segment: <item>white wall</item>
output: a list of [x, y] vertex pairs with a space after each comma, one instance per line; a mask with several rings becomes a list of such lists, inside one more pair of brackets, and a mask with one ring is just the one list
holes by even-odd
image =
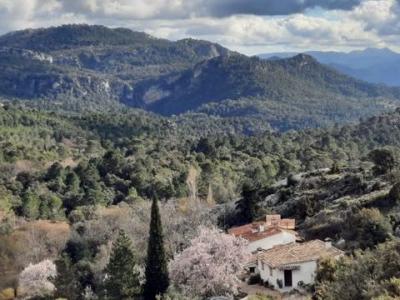
[[285, 231], [282, 232], [268, 237], [267, 237], [263, 239], [252, 242], [248, 244], [248, 249], [250, 252], [254, 252], [258, 249], [260, 248], [264, 250], [268, 250], [277, 245], [279, 245], [291, 243], [296, 241], [296, 237], [295, 235]]
[[[272, 269], [272, 275], [271, 275], [269, 266], [264, 263], [264, 269], [262, 268], [262, 264], [260, 260], [258, 262], [258, 270], [263, 281], [267, 281], [275, 287], [275, 289], [282, 291], [288, 291], [294, 288], [298, 288], [298, 284], [301, 280], [305, 284], [309, 284], [314, 283], [315, 272], [317, 268], [317, 262], [313, 261], [305, 262], [298, 264], [300, 268], [297, 270], [292, 270], [292, 287], [284, 287], [284, 271], [277, 268]], [[281, 290], [277, 283], [277, 279], [281, 279], [283, 286]]]

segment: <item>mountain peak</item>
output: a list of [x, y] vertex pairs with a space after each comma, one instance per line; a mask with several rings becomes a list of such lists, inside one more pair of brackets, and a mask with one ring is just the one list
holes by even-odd
[[315, 62], [315, 63], [317, 62], [311, 55], [303, 53], [299, 53], [301, 54], [298, 54], [292, 57], [293, 62], [294, 61], [303, 62]]
[[125, 28], [117, 28], [113, 29], [100, 25], [73, 24], [54, 27], [22, 30], [9, 33], [0, 37], [0, 45], [6, 45], [9, 47], [20, 48], [43, 51], [50, 50], [68, 49], [74, 47], [90, 46], [95, 45], [130, 45], [144, 42], [156, 39], [145, 33], [133, 31]]
[[318, 61], [313, 57], [312, 56], [307, 54], [301, 53], [290, 58], [286, 59], [288, 63], [292, 64], [300, 68], [301, 68], [308, 65], [319, 65]]

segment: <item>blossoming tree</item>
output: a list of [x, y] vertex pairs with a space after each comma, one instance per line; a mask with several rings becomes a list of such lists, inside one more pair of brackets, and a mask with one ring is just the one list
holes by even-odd
[[171, 280], [175, 286], [183, 288], [187, 294], [206, 297], [215, 296], [232, 295], [237, 294], [239, 281], [238, 275], [242, 270], [247, 261], [249, 254], [246, 249], [247, 242], [243, 239], [234, 237], [224, 233], [214, 228], [213, 229], [202, 227], [199, 231], [199, 235], [191, 241], [190, 246], [181, 253], [176, 255], [174, 259], [169, 264]]
[[55, 288], [54, 284], [50, 280], [55, 277], [57, 273], [55, 264], [51, 261], [47, 259], [36, 264], [31, 264], [28, 266], [20, 273], [18, 282], [19, 284], [19, 293], [23, 299], [29, 299], [34, 297], [38, 297], [49, 296], [54, 292]]

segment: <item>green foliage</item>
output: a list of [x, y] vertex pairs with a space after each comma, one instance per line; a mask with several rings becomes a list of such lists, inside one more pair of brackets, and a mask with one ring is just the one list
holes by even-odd
[[[3, 50], [0, 54], [0, 95], [11, 98], [35, 100], [28, 105], [61, 111], [103, 111], [111, 107], [116, 109], [126, 106], [141, 108], [167, 115], [191, 112], [195, 111], [203, 115], [220, 117], [221, 124], [235, 120], [235, 128], [242, 127], [243, 132], [250, 133], [271, 127], [283, 131], [351, 121], [383, 111], [400, 97], [399, 89], [369, 84], [343, 75], [319, 63], [310, 56], [302, 55], [287, 59], [268, 61], [235, 53], [213, 43], [188, 39], [175, 42], [155, 38], [143, 33], [121, 28], [112, 29], [102, 26], [76, 25], [66, 25], [47, 29], [23, 30], [0, 37], [0, 45]], [[11, 146], [9, 154], [13, 155], [15, 150]], [[183, 118], [193, 118], [192, 113]]]
[[22, 202], [22, 215], [29, 219], [34, 220], [40, 217], [40, 199], [38, 195], [30, 191], [28, 191], [23, 195]]
[[77, 276], [76, 269], [72, 263], [68, 255], [65, 252], [61, 257], [56, 260], [57, 275], [54, 279], [54, 284], [56, 288], [56, 292], [55, 296], [64, 298], [69, 299], [80, 299], [80, 286], [79, 279]]
[[364, 208], [359, 211], [348, 213], [347, 217], [344, 223], [343, 236], [345, 239], [353, 249], [358, 248], [364, 249], [373, 247], [380, 243], [385, 242], [391, 236], [391, 226], [389, 220], [381, 214], [379, 210], [375, 208], [370, 209]]
[[198, 300], [201, 298], [199, 297], [193, 297], [193, 295], [186, 295], [181, 291], [175, 287], [171, 286], [168, 290], [164, 295], [155, 297], [158, 300]]
[[3, 186], [0, 186], [0, 211], [7, 213], [11, 212], [12, 210], [16, 208], [16, 206], [20, 203], [16, 203], [17, 200], [15, 196], [7, 189]]
[[394, 206], [400, 203], [400, 182], [396, 182], [398, 183], [394, 184], [390, 191], [388, 196], [388, 200], [390, 201], [391, 206]]
[[380, 175], [385, 174], [391, 171], [395, 166], [396, 162], [393, 154], [390, 150], [386, 149], [376, 149], [372, 151], [368, 155], [370, 159], [375, 165], [374, 168], [374, 172], [376, 175]]
[[242, 197], [237, 203], [237, 208], [240, 212], [239, 215], [241, 218], [240, 222], [244, 224], [246, 224], [250, 223], [254, 220], [257, 215], [257, 202], [259, 201], [259, 197], [257, 192], [257, 188], [246, 182], [243, 186], [241, 195]]
[[62, 200], [56, 195], [52, 194], [48, 194], [46, 195], [42, 195], [40, 198], [40, 208], [39, 206], [40, 213], [40, 217], [43, 219], [51, 219], [49, 220], [61, 219], [63, 216], [63, 205]]
[[[342, 75], [320, 64], [311, 57], [306, 55], [299, 55], [292, 58], [273, 61], [267, 61], [254, 57], [247, 57], [243, 55], [220, 56], [204, 62], [191, 69], [181, 72], [179, 76], [173, 75], [155, 79], [152, 78], [139, 83], [136, 89], [133, 102], [153, 111], [167, 115], [178, 114], [190, 111], [194, 111], [216, 116], [261, 120], [269, 123], [272, 127], [282, 131], [307, 127], [314, 127], [358, 118], [384, 109], [384, 104], [375, 98], [379, 95], [391, 98], [397, 98], [399, 94], [397, 90], [381, 88], [358, 81]], [[147, 104], [144, 100], [146, 95], [154, 91], [155, 85], [161, 91], [158, 100], [153, 103]], [[365, 102], [359, 102], [360, 96]]]
[[123, 231], [120, 231], [118, 237], [114, 243], [112, 253], [108, 264], [105, 270], [107, 276], [105, 286], [107, 293], [107, 295], [113, 299], [130, 299], [136, 297], [140, 294], [141, 290], [139, 279], [139, 272], [135, 255], [130, 239]]
[[145, 278], [146, 280], [143, 293], [146, 300], [155, 300], [157, 295], [163, 295], [167, 290], [169, 286], [169, 280], [167, 263], [167, 259], [164, 247], [162, 227], [160, 215], [157, 200], [153, 200], [151, 211], [151, 219], [146, 263]]
[[320, 209], [320, 204], [319, 204], [317, 199], [314, 198], [309, 196], [305, 196], [300, 199], [300, 200], [296, 202], [294, 210], [295, 210], [295, 214], [296, 218], [302, 220], [308, 217], [311, 217], [315, 215]]
[[326, 282], [331, 282], [335, 280], [335, 274], [337, 266], [337, 265], [336, 261], [330, 258], [324, 258], [318, 262], [318, 266], [316, 274], [315, 281], [318, 286], [319, 283]]
[[[326, 268], [319, 269], [323, 274], [316, 276], [320, 279], [316, 286], [316, 291], [315, 295], [316, 299], [333, 300], [339, 299], [346, 300], [360, 299], [361, 300], [376, 299], [390, 299], [399, 297], [398, 288], [398, 275], [400, 271], [400, 245], [398, 241], [394, 241], [380, 245], [375, 249], [362, 252], [356, 252], [353, 257], [344, 257], [334, 264], [333, 268], [329, 267], [329, 276], [326, 276]], [[388, 298], [377, 298], [379, 297], [390, 297]]]

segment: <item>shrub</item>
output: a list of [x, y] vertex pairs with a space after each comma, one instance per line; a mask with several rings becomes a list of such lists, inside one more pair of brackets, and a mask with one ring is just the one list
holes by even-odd
[[389, 172], [395, 167], [396, 163], [393, 153], [389, 150], [385, 149], [375, 149], [368, 154], [369, 158], [374, 164], [374, 166], [373, 171], [375, 175], [380, 175], [385, 174]]
[[391, 206], [395, 206], [396, 204], [400, 203], [400, 182], [396, 182], [398, 183], [394, 184], [389, 193], [388, 197], [389, 203], [390, 201]]

